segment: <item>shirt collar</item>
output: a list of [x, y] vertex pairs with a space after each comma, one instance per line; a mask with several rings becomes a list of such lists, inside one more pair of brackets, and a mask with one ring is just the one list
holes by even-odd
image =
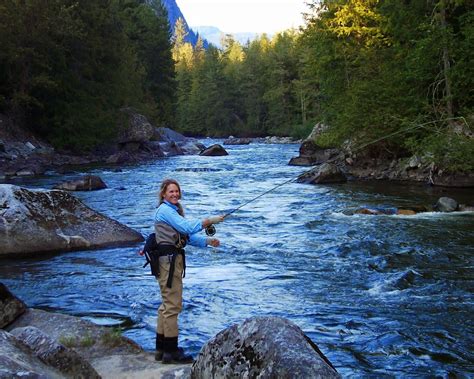
[[165, 200], [162, 202], [169, 206], [173, 209], [177, 211], [178, 209], [179, 208], [175, 205], [166, 200]]

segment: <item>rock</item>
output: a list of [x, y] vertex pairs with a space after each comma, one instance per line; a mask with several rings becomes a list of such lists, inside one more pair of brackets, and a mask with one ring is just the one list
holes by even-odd
[[407, 209], [397, 209], [397, 213], [395, 214], [400, 215], [414, 215], [418, 212], [413, 211], [415, 210]]
[[120, 244], [143, 241], [141, 234], [85, 206], [81, 201], [64, 191], [30, 190], [9, 184], [0, 184], [0, 256], [17, 256], [30, 255], [34, 253], [70, 250], [77, 249], [88, 249]]
[[171, 129], [164, 127], [159, 127], [154, 129], [154, 132], [152, 140], [163, 142], [184, 142], [188, 140], [188, 138], [181, 134]]
[[47, 379], [65, 378], [59, 371], [49, 367], [38, 358], [35, 355], [30, 349], [19, 341], [12, 335], [4, 330], [0, 330], [0, 378], [30, 378]]
[[36, 148], [32, 143], [28, 141], [28, 142], [25, 143], [25, 146], [30, 149], [33, 150], [37, 149]]
[[165, 143], [161, 143], [161, 147], [163, 151], [165, 156], [173, 156], [184, 155], [184, 151], [180, 148], [176, 142], [167, 142]]
[[407, 165], [407, 170], [412, 169], [418, 168], [421, 166], [422, 162], [420, 157], [416, 156], [412, 156], [409, 161]]
[[308, 137], [307, 136], [307, 140], [312, 140], [316, 141], [320, 135], [324, 133], [329, 127], [320, 122], [316, 124], [315, 125], [312, 131]]
[[292, 157], [289, 162], [288, 164], [292, 166], [311, 166], [315, 164], [314, 161], [315, 160], [311, 157], [303, 156], [299, 156], [297, 157]]
[[12, 294], [4, 284], [0, 282], [0, 330], [6, 326], [11, 323], [26, 311], [26, 307], [25, 303]]
[[393, 284], [395, 288], [402, 290], [407, 289], [413, 286], [418, 278], [422, 276], [414, 270], [408, 270], [408, 271], [401, 273], [399, 277], [397, 278]]
[[31, 326], [36, 328], [53, 340], [75, 351], [92, 365], [96, 372], [105, 379], [128, 378], [190, 378], [190, 365], [164, 365], [157, 363], [154, 359], [154, 353], [145, 352], [134, 342], [107, 327], [96, 325], [78, 317], [34, 309], [30, 309], [10, 326], [10, 330]]
[[464, 205], [466, 204], [460, 204], [459, 207], [459, 211], [466, 212], [474, 212], [474, 206]]
[[300, 183], [316, 184], [335, 183], [343, 183], [347, 181], [346, 176], [342, 172], [335, 164], [329, 163], [325, 163], [308, 172], [303, 174], [298, 177], [297, 182]]
[[87, 191], [98, 190], [107, 188], [107, 186], [99, 176], [93, 175], [88, 175], [76, 180], [62, 183], [53, 187], [54, 189], [70, 191]]
[[111, 155], [106, 159], [106, 163], [109, 164], [120, 164], [128, 162], [130, 159], [130, 155], [129, 153], [125, 151], [122, 151]]
[[32, 326], [15, 328], [10, 333], [31, 349], [39, 359], [49, 366], [53, 367], [68, 377], [74, 378], [97, 379], [101, 378], [94, 368], [75, 351], [60, 344], [37, 328]]
[[156, 141], [147, 141], [143, 146], [143, 148], [153, 154], [154, 157], [163, 157], [166, 155], [165, 154], [162, 149], [160, 142]]
[[291, 158], [289, 165], [302, 166], [310, 166], [326, 162], [331, 159], [335, 158], [340, 154], [340, 150], [331, 148], [323, 148], [317, 145], [316, 141], [316, 137], [313, 136], [315, 132], [313, 128], [313, 131], [308, 138], [303, 141], [300, 147], [299, 152], [299, 156]]
[[125, 108], [120, 111], [126, 114], [127, 120], [125, 124], [120, 127], [122, 131], [118, 139], [118, 143], [123, 144], [132, 142], [141, 143], [148, 141], [153, 137], [154, 133], [154, 128], [151, 124], [146, 117], [138, 113], [132, 108]]
[[288, 144], [295, 143], [295, 141], [290, 137], [285, 137], [271, 136], [267, 136], [269, 137], [265, 137], [264, 143], [269, 144]]
[[11, 332], [16, 328], [35, 327], [55, 341], [73, 349], [83, 357], [89, 361], [94, 358], [99, 358], [106, 355], [121, 354], [135, 354], [143, 351], [135, 342], [119, 334], [114, 336], [111, 329], [103, 326], [96, 325], [91, 322], [78, 317], [35, 309], [29, 309], [6, 329]]
[[247, 145], [251, 143], [251, 139], [249, 138], [241, 138], [229, 137], [229, 138], [224, 140], [223, 143], [225, 145]]
[[122, 143], [121, 146], [121, 150], [127, 152], [131, 153], [135, 153], [139, 151], [142, 145], [142, 143], [146, 143], [144, 142], [138, 142], [132, 141], [134, 142], [130, 142]]
[[256, 317], [245, 320], [241, 325], [234, 325], [222, 331], [204, 345], [192, 367], [192, 377], [196, 379], [220, 378], [339, 378], [340, 376], [325, 356], [321, 353], [317, 347], [302, 331], [299, 327], [287, 320], [276, 317]]
[[435, 206], [434, 205], [434, 210], [441, 212], [452, 212], [457, 210], [458, 208], [458, 204], [454, 199], [447, 197], [443, 197], [439, 198]]
[[199, 142], [192, 139], [183, 142], [179, 142], [177, 143], [179, 147], [184, 154], [185, 155], [195, 155], [199, 154], [202, 150], [206, 149], [205, 145]]
[[32, 170], [24, 169], [16, 172], [16, 176], [21, 176], [19, 177], [26, 176], [34, 176], [35, 174]]
[[219, 144], [215, 144], [207, 148], [200, 152], [199, 156], [224, 156], [228, 155], [227, 151], [220, 145]]

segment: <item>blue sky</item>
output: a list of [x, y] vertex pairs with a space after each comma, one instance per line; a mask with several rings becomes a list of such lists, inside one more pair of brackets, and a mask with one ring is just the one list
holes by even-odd
[[303, 24], [302, 13], [308, 10], [304, 0], [176, 0], [178, 5], [187, 21], [190, 26], [215, 26], [225, 32], [243, 32], [272, 33], [293, 27], [297, 27]]

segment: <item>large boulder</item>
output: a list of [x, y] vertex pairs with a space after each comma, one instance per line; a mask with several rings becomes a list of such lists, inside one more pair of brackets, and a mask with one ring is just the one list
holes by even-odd
[[159, 127], [154, 129], [153, 140], [163, 142], [183, 142], [188, 140], [188, 138], [181, 134], [171, 129], [164, 127]]
[[99, 176], [93, 175], [86, 175], [79, 179], [62, 183], [57, 185], [52, 188], [56, 189], [70, 191], [90, 191], [104, 189], [108, 187]]
[[302, 143], [299, 150], [299, 156], [290, 159], [289, 165], [300, 166], [310, 166], [323, 163], [338, 156], [341, 153], [339, 149], [331, 148], [322, 148], [317, 143], [318, 138], [327, 128], [324, 124], [317, 123], [310, 134]]
[[26, 311], [26, 307], [25, 303], [12, 294], [4, 284], [0, 282], [0, 329], [6, 326], [11, 323]]
[[126, 120], [124, 124], [121, 128], [121, 132], [118, 139], [118, 143], [122, 144], [133, 143], [143, 143], [150, 140], [154, 134], [154, 126], [150, 123], [146, 117], [138, 113], [132, 108], [125, 108], [121, 110], [125, 115]]
[[[51, 358], [59, 352], [60, 362], [65, 363], [67, 358], [63, 355], [61, 345], [77, 353], [90, 364], [97, 373], [104, 378], [189, 378], [190, 365], [161, 365], [154, 360], [154, 352], [146, 352], [133, 341], [126, 337], [122, 336], [120, 332], [109, 327], [100, 326], [79, 317], [34, 309], [29, 309], [7, 329], [16, 334], [18, 330], [29, 331], [36, 329], [41, 332], [33, 332], [30, 337], [27, 331], [23, 334], [27, 340], [35, 340], [41, 333], [45, 335], [49, 342], [39, 340], [32, 345], [39, 354], [45, 358]], [[77, 368], [83, 364], [71, 356]], [[61, 376], [80, 378], [81, 375], [67, 375]], [[1, 373], [2, 362], [0, 361], [0, 378], [2, 378]], [[69, 369], [60, 363], [59, 367]], [[94, 376], [82, 376], [87, 379]], [[0, 358], [1, 360], [1, 342], [0, 344]], [[54, 349], [47, 349], [48, 345]], [[54, 348], [59, 346], [58, 351]]]
[[297, 180], [298, 183], [318, 184], [337, 183], [343, 183], [347, 181], [347, 178], [337, 165], [330, 163], [325, 163], [299, 176]]
[[200, 154], [198, 155], [205, 156], [224, 156], [228, 155], [228, 153], [222, 146], [218, 144], [214, 144], [200, 152]]
[[44, 363], [26, 346], [19, 341], [12, 335], [4, 330], [0, 330], [0, 378], [4, 379], [11, 378], [46, 378], [50, 379], [63, 378], [65, 377], [58, 371], [53, 368], [49, 367]]
[[192, 377], [197, 379], [220, 378], [339, 378], [340, 376], [329, 361], [299, 327], [287, 320], [276, 317], [255, 317], [245, 320], [241, 325], [234, 325], [222, 331], [204, 345], [192, 367]]
[[38, 358], [46, 364], [53, 367], [68, 377], [72, 378], [97, 379], [101, 378], [94, 368], [83, 357], [73, 350], [57, 342], [36, 327], [29, 326], [11, 330], [11, 334], [33, 351]]
[[89, 208], [76, 198], [64, 191], [54, 190], [32, 190], [8, 184], [0, 184], [0, 256], [13, 256], [30, 255], [41, 252], [97, 248], [112, 245], [143, 241], [141, 234], [124, 225]]

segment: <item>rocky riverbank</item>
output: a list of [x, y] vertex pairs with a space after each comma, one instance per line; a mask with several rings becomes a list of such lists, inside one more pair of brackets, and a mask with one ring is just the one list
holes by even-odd
[[170, 129], [162, 127], [156, 128], [143, 116], [130, 109], [124, 109], [123, 111], [128, 117], [128, 123], [119, 136], [114, 140], [92, 152], [77, 154], [67, 151], [59, 151], [43, 140], [16, 125], [6, 116], [0, 114], [0, 180], [9, 177], [18, 177], [40, 175], [50, 170], [61, 172], [67, 171], [71, 167], [93, 165], [117, 165], [132, 164], [162, 157], [198, 154], [206, 147], [195, 139], [186, 137]]
[[[453, 187], [474, 187], [474, 172], [451, 172], [434, 164], [429, 157], [415, 156], [398, 156], [386, 150], [382, 142], [369, 146], [362, 150], [354, 149], [348, 142], [343, 149], [323, 148], [317, 145], [318, 138], [326, 129], [324, 125], [317, 124], [310, 135], [302, 142], [299, 152], [299, 156], [292, 158], [289, 163], [290, 165], [307, 166], [317, 166], [307, 174], [311, 175], [321, 171], [321, 165], [326, 164], [325, 172], [330, 166], [332, 173], [329, 182], [342, 182], [348, 180], [381, 180], [409, 182], [438, 186]], [[323, 180], [316, 183], [323, 183]]]
[[229, 327], [218, 334], [204, 346], [193, 365], [168, 365], [155, 361], [153, 352], [147, 352], [131, 340], [123, 336], [120, 330], [99, 326], [78, 317], [29, 308], [0, 282], [0, 377], [92, 378], [187, 378], [206, 379], [210, 377], [312, 377], [339, 378], [337, 371], [319, 349], [297, 326], [285, 319], [274, 317], [256, 317], [246, 320], [242, 324]]

